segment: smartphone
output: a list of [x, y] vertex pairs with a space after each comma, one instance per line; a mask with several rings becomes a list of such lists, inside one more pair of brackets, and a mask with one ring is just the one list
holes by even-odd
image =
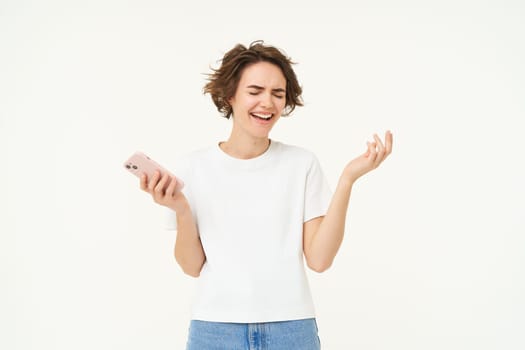
[[[124, 163], [124, 167], [130, 172], [140, 178], [141, 174], [146, 174], [149, 181], [153, 176], [155, 171], [159, 171], [161, 176], [161, 177], [168, 172], [170, 178], [176, 178], [177, 182], [175, 190], [177, 191], [182, 189], [185, 186], [182, 180], [176, 177], [170, 172], [149, 157], [145, 154], [141, 152], [137, 151]], [[169, 181], [168, 182], [164, 190], [168, 187]]]

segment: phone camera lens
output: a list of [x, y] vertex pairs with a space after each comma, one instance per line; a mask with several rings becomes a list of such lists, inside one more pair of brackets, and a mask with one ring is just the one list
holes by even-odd
[[136, 170], [139, 168], [135, 165], [131, 166], [134, 167], [132, 168]]
[[126, 164], [126, 168], [129, 169], [132, 167], [128, 164]]

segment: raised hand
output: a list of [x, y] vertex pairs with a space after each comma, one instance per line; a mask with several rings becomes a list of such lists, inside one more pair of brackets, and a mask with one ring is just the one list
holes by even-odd
[[385, 140], [384, 144], [377, 134], [374, 134], [374, 141], [370, 142], [367, 142], [367, 148], [366, 152], [348, 163], [343, 172], [343, 176], [353, 182], [365, 174], [377, 168], [388, 156], [392, 152], [393, 136], [391, 132], [387, 131], [385, 134]]
[[159, 171], [156, 171], [150, 180], [144, 173], [140, 178], [140, 188], [151, 195], [154, 201], [159, 204], [177, 211], [185, 204], [186, 200], [185, 196], [183, 195], [181, 191], [176, 189], [177, 185], [177, 178], [169, 176], [166, 172], [162, 177]]

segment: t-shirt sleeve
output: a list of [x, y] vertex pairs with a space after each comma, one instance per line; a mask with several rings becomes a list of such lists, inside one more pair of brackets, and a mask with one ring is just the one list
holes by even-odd
[[328, 209], [331, 200], [332, 194], [326, 178], [317, 159], [314, 155], [312, 162], [312, 164], [307, 174], [305, 190], [304, 215], [303, 221], [306, 222], [317, 217], [324, 216]]

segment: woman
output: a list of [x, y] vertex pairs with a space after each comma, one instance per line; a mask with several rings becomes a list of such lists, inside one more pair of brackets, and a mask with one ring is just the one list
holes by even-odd
[[175, 174], [185, 182], [184, 191], [175, 191], [176, 180], [157, 173], [150, 179], [141, 177], [141, 188], [152, 195], [155, 202], [171, 209], [176, 216], [173, 220], [177, 229], [175, 256], [178, 263], [186, 274], [199, 278], [190, 327], [187, 349], [287, 349], [311, 350], [320, 348], [313, 304], [304, 268], [303, 256], [309, 268], [320, 273], [330, 267], [343, 239], [346, 214], [352, 186], [358, 178], [379, 166], [392, 151], [392, 134], [387, 131], [384, 143], [376, 134], [364, 153], [347, 164], [332, 196], [316, 157], [310, 151], [269, 139], [270, 132], [281, 116], [291, 113], [296, 106], [301, 106], [301, 90], [290, 61], [282, 52], [261, 42], [254, 42], [247, 48], [239, 44], [225, 54], [220, 68], [214, 71], [204, 89], [209, 94], [224, 117], [233, 119], [230, 137], [213, 147], [195, 152], [182, 159]]

